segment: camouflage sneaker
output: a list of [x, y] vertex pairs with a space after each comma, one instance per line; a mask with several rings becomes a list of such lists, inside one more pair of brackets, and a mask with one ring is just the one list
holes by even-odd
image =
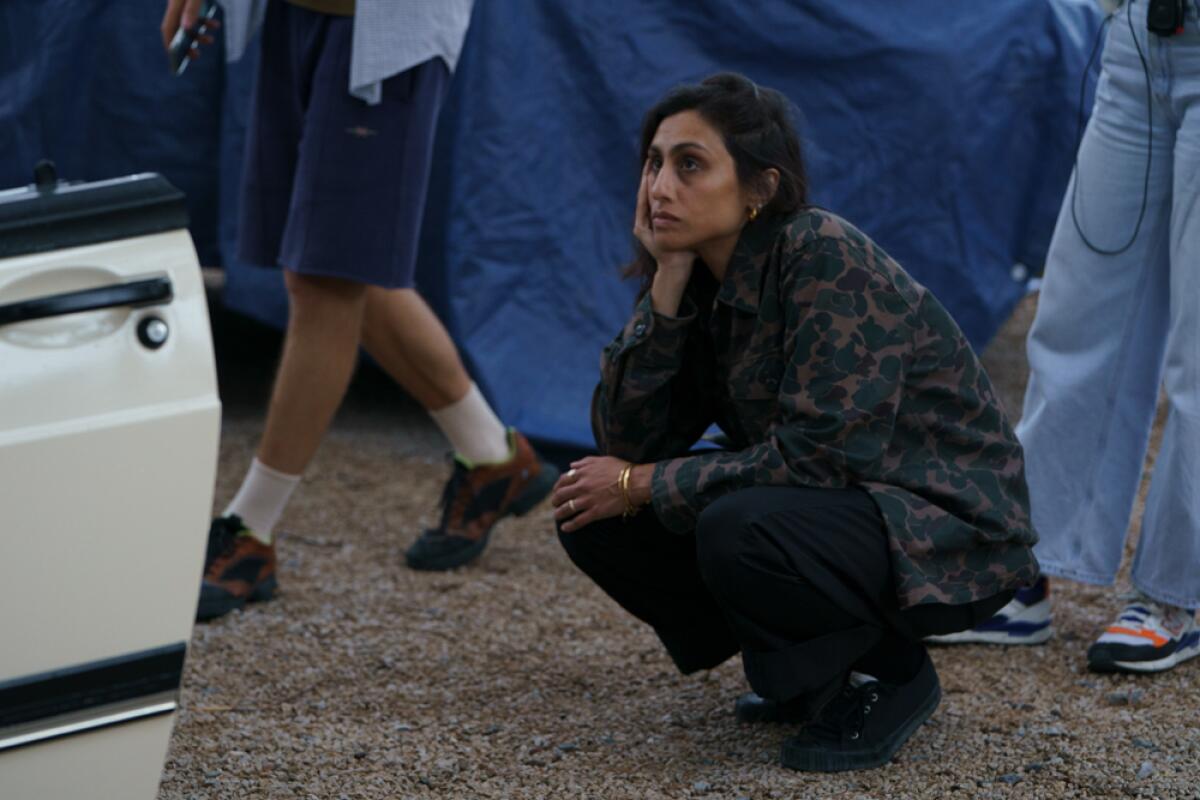
[[276, 561], [274, 545], [260, 543], [236, 514], [213, 519], [210, 527], [205, 566], [196, 619], [201, 622], [211, 620], [243, 606], [249, 601], [265, 601], [272, 597], [277, 587], [275, 572]]
[[511, 457], [505, 462], [471, 467], [456, 456], [453, 471], [441, 497], [442, 517], [438, 528], [425, 530], [406, 553], [406, 562], [412, 569], [432, 571], [448, 570], [468, 563], [480, 555], [486, 547], [493, 525], [507, 515], [521, 516], [533, 509], [550, 493], [558, 477], [558, 469], [541, 461], [525, 437], [510, 427], [508, 434]]

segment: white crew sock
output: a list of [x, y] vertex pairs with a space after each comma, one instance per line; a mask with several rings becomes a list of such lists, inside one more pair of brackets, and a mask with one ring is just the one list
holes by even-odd
[[290, 475], [271, 468], [254, 458], [238, 492], [225, 510], [224, 515], [237, 514], [257, 539], [266, 544], [270, 544], [273, 530], [287, 503], [301, 479], [301, 475]]
[[456, 453], [470, 465], [506, 462], [511, 456], [506, 429], [482, 395], [473, 381], [470, 388], [462, 399], [442, 409], [430, 412], [431, 417], [450, 441]]

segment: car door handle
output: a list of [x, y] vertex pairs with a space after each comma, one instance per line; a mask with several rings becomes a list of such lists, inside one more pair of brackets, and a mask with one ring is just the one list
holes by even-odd
[[162, 276], [130, 282], [62, 293], [24, 300], [0, 306], [0, 326], [70, 314], [124, 306], [139, 307], [169, 303], [173, 297], [173, 288], [169, 277]]

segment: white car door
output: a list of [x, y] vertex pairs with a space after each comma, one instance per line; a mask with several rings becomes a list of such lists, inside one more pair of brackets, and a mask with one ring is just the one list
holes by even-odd
[[40, 185], [0, 193], [0, 797], [5, 799], [154, 798], [168, 745], [186, 649], [196, 609], [215, 474], [220, 416], [207, 307], [197, 259], [188, 233], [182, 195], [159, 176], [147, 175], [89, 184], [59, 184], [49, 175]]

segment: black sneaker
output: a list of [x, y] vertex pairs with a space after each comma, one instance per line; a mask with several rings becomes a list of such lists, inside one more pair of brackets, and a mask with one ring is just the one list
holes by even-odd
[[856, 685], [848, 681], [839, 696], [829, 702], [816, 720], [796, 736], [784, 741], [781, 751], [781, 762], [784, 767], [804, 771], [831, 772], [872, 768], [886, 764], [924, 721], [930, 717], [940, 702], [940, 685], [932, 662], [925, 653], [923, 664], [915, 677], [906, 683], [898, 685], [872, 680]]
[[839, 691], [844, 684], [844, 679], [837, 679], [814, 691], [805, 693], [791, 700], [782, 702], [764, 698], [753, 692], [745, 693], [735, 701], [735, 717], [738, 721], [750, 723], [807, 723], [814, 720], [827, 704], [838, 695]]
[[277, 588], [275, 548], [273, 544], [264, 544], [255, 538], [237, 515], [213, 518], [209, 533], [205, 565], [196, 618], [199, 623], [214, 619], [242, 607], [247, 603], [270, 600]]
[[486, 546], [494, 524], [507, 515], [523, 515], [533, 509], [551, 492], [559, 473], [554, 466], [541, 461], [524, 436], [510, 427], [509, 436], [511, 457], [507, 462], [469, 467], [456, 458], [453, 472], [444, 490], [441, 501], [442, 517], [438, 528], [425, 530], [406, 553], [406, 564], [416, 570], [448, 570], [468, 563], [480, 555]]

